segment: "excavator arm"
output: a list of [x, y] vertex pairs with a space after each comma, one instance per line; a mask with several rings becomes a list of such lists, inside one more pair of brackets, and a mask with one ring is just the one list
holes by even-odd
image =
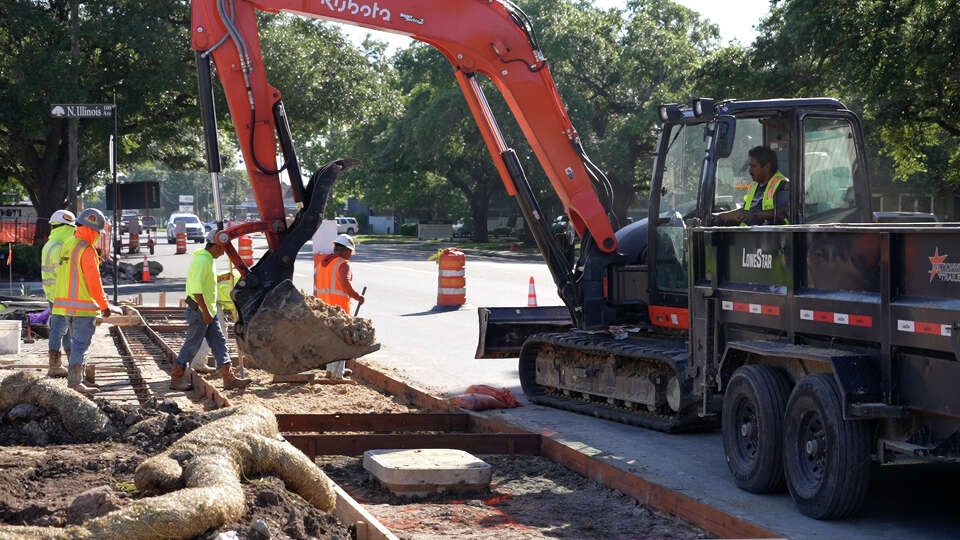
[[[581, 238], [603, 253], [615, 253], [617, 243], [607, 209], [597, 196], [596, 185], [610, 198], [609, 182], [586, 156], [550, 74], [550, 70], [526, 15], [509, 0], [192, 0], [191, 44], [196, 53], [208, 165], [216, 195], [219, 191], [220, 164], [210, 68], [211, 58], [223, 87], [261, 217], [258, 222], [222, 230], [222, 211], [217, 198], [218, 242], [227, 245], [227, 252], [244, 274], [234, 294], [242, 323], [254, 316], [267, 292], [292, 275], [296, 253], [319, 225], [328, 192], [339, 172], [354, 164], [342, 161], [319, 172], [304, 185], [279, 91], [268, 83], [257, 29], [257, 11], [285, 12], [401, 34], [429, 44], [441, 52], [455, 69], [455, 75], [508, 193], [515, 197], [553, 275], [560, 294], [574, 317], [582, 306], [582, 284], [552, 235], [514, 150], [507, 145], [476, 77], [479, 73], [490, 79], [502, 94]], [[244, 266], [228, 241], [257, 230], [266, 233], [270, 251], [251, 270]], [[294, 198], [302, 207], [291, 225], [286, 222], [279, 174], [285, 170], [290, 180]], [[277, 166], [278, 141], [285, 163]]]

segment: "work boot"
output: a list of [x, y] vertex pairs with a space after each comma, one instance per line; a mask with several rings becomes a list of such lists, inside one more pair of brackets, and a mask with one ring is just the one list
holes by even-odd
[[220, 365], [219, 371], [223, 380], [224, 389], [228, 390], [237, 389], [243, 389], [252, 382], [252, 379], [246, 378], [241, 378], [234, 376], [231, 370], [231, 366], [229, 364]]
[[48, 351], [48, 366], [47, 377], [66, 377], [68, 373], [67, 369], [62, 367], [60, 351]]
[[190, 378], [189, 370], [178, 364], [175, 364], [171, 372], [171, 381], [170, 388], [173, 390], [185, 391], [192, 390], [192, 382]]
[[84, 395], [90, 395], [100, 392], [97, 388], [86, 386], [83, 382], [83, 365], [73, 365], [68, 367], [67, 379], [69, 388]]
[[95, 369], [94, 365], [88, 366], [84, 365], [83, 373], [84, 375], [83, 382], [86, 386], [95, 388], [99, 388], [99, 385], [95, 381]]

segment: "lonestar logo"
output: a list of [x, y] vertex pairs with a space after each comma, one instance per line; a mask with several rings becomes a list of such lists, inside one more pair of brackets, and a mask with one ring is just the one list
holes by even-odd
[[939, 255], [939, 248], [936, 246], [934, 255], [928, 258], [931, 264], [931, 268], [928, 272], [931, 284], [936, 277], [939, 281], [953, 282], [960, 282], [960, 263], [945, 263], [948, 254]]
[[759, 248], [754, 252], [747, 252], [746, 249], [742, 249], [742, 255], [741, 264], [743, 268], [770, 269], [772, 268], [772, 264], [773, 254], [765, 253]]

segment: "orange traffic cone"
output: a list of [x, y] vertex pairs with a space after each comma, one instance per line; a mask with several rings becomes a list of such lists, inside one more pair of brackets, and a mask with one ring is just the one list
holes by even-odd
[[528, 296], [528, 303], [527, 307], [537, 307], [537, 300], [536, 296], [534, 280], [533, 276], [531, 276], [529, 281]]
[[146, 283], [151, 281], [151, 279], [147, 257], [145, 254], [142, 272], [142, 282]]

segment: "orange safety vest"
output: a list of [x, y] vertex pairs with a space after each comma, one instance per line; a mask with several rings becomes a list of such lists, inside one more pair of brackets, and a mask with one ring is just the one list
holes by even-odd
[[[97, 316], [101, 309], [93, 299], [87, 288], [80, 266], [80, 259], [85, 249], [93, 249], [86, 241], [74, 237], [64, 243], [61, 254], [62, 262], [57, 270], [57, 280], [52, 312], [57, 315], [78, 316]], [[67, 250], [70, 250], [69, 260], [65, 257]]]
[[314, 296], [329, 305], [341, 307], [345, 313], [349, 313], [350, 309], [350, 296], [339, 287], [338, 278], [339, 267], [347, 261], [340, 257], [333, 258], [325, 267], [321, 261], [326, 256], [317, 256], [315, 267]]

